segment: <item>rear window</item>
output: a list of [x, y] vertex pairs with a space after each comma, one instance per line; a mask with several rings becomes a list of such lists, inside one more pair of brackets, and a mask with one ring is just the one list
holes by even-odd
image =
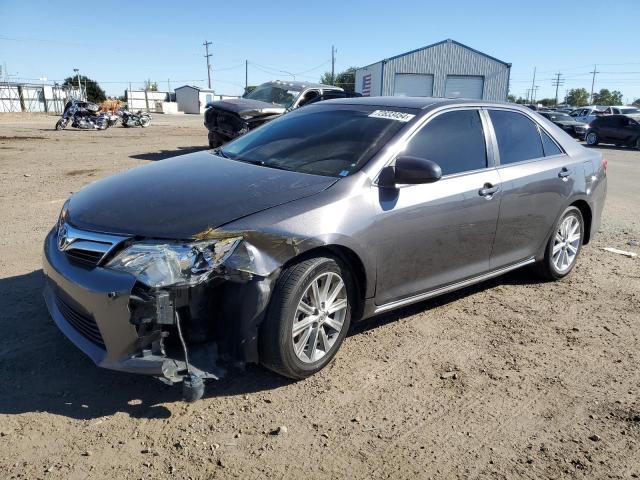
[[496, 135], [499, 149], [500, 161], [502, 165], [543, 157], [544, 155], [541, 138], [536, 124], [528, 118], [522, 114], [514, 112], [498, 110], [490, 110], [489, 113]]
[[268, 167], [327, 176], [342, 177], [350, 175], [364, 166], [390, 139], [413, 119], [419, 111], [415, 109], [353, 105], [324, 105], [320, 103], [296, 110], [262, 126], [225, 145], [220, 151], [222, 155], [235, 160], [258, 164]]

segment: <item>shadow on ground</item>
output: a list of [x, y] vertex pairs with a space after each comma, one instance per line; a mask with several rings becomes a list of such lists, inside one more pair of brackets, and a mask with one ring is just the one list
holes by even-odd
[[206, 150], [209, 148], [206, 146], [194, 146], [192, 147], [179, 147], [174, 150], [164, 150], [153, 152], [144, 153], [140, 154], [130, 155], [130, 157], [135, 159], [144, 160], [157, 161], [176, 156], [181, 155], [198, 152], [199, 151]]
[[[0, 374], [3, 380], [0, 384], [0, 414], [16, 414], [42, 411], [77, 419], [92, 419], [123, 412], [135, 418], [169, 418], [172, 412], [162, 404], [181, 401], [181, 385], [170, 387], [153, 378], [108, 371], [97, 367], [62, 335], [49, 316], [41, 294], [44, 279], [42, 271], [38, 270], [28, 274], [0, 279], [0, 331], [4, 332], [0, 339]], [[500, 284], [523, 284], [534, 283], [534, 277], [524, 269], [438, 298], [423, 302], [354, 325], [352, 335], [409, 317], [423, 310], [437, 307]], [[278, 388], [293, 382], [257, 366], [251, 365], [242, 369], [232, 368], [222, 380], [207, 384], [206, 397], [232, 396]]]

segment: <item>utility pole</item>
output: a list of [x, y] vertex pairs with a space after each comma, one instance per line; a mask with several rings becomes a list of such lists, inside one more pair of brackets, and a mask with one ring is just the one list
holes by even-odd
[[332, 64], [331, 71], [331, 81], [332, 85], [335, 85], [335, 56], [336, 50], [332, 44], [331, 51], [331, 66]]
[[531, 91], [532, 96], [531, 97], [531, 103], [533, 103], [534, 97], [533, 98], [535, 85], [536, 71], [537, 67], [534, 67], [532, 84]]
[[564, 80], [560, 78], [562, 74], [559, 72], [555, 74], [556, 78], [553, 80], [552, 85], [556, 87], [555, 98], [555, 104], [557, 107], [558, 103], [558, 89], [560, 85], [564, 84]]
[[205, 56], [207, 64], [208, 82], [208, 88], [211, 89], [211, 75], [210, 58], [213, 54], [209, 54], [209, 45], [212, 45], [212, 42], [206, 41], [202, 44], [205, 46]]
[[533, 95], [532, 102], [530, 103], [535, 103], [537, 96], [537, 92], [540, 87], [537, 84], [533, 89]]
[[248, 60], [245, 60], [245, 93], [246, 93], [248, 85]]
[[590, 98], [590, 103], [593, 104], [594, 87], [595, 83], [595, 77], [597, 73], [601, 73], [599, 71], [598, 72], [595, 64], [594, 66], [594, 70], [591, 72], [593, 76], [592, 78], [592, 82]]
[[79, 99], [81, 99], [81, 86], [80, 82], [79, 69], [75, 68], [73, 69], [77, 76], [78, 90], [79, 90], [78, 95], [79, 93]]

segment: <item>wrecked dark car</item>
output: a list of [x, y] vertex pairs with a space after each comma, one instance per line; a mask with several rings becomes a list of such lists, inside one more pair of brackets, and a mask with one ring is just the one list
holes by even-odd
[[328, 85], [296, 81], [272, 81], [260, 85], [252, 91], [241, 98], [215, 101], [208, 104], [204, 114], [204, 124], [208, 131], [209, 148], [215, 148], [253, 129], [274, 119], [291, 110], [313, 103], [324, 100], [349, 97], [357, 94], [347, 94], [342, 88]]
[[330, 100], [295, 110], [223, 146], [142, 166], [92, 183], [68, 198], [44, 245], [45, 299], [51, 316], [65, 335], [100, 367], [151, 375], [170, 383], [183, 382], [186, 400], [195, 400], [203, 394], [203, 380], [218, 377], [220, 364], [254, 362], [297, 380], [318, 372], [334, 358], [352, 322], [471, 285], [530, 264], [547, 279], [561, 279], [573, 270], [581, 248], [597, 233], [606, 194], [606, 162], [598, 151], [585, 149], [552, 123], [528, 109], [516, 105], [474, 101], [400, 97]]

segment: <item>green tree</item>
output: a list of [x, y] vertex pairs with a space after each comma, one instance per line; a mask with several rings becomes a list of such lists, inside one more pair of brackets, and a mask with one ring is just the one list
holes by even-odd
[[[87, 100], [94, 103], [101, 103], [106, 99], [106, 95], [103, 89], [99, 86], [98, 82], [80, 74], [80, 82], [83, 92], [86, 84], [86, 90]], [[79, 86], [78, 85], [78, 79], [77, 75], [72, 77], [68, 77], [64, 80], [63, 85], [67, 85], [75, 87]]]
[[356, 67], [350, 67], [346, 70], [338, 73], [335, 78], [335, 82], [333, 82], [331, 76], [331, 72], [326, 72], [322, 75], [320, 79], [320, 83], [331, 85], [335, 85], [342, 88], [348, 92], [355, 92], [355, 75]]
[[637, 99], [633, 102], [633, 106], [640, 107], [640, 98], [639, 98]]
[[147, 91], [154, 91], [154, 92], [158, 91], [158, 87], [156, 82], [153, 82], [149, 79], [144, 82], [144, 90]]
[[607, 89], [601, 89], [598, 93], [594, 93], [593, 98], [593, 104], [600, 105], [618, 105], [622, 103], [622, 93], [619, 91], [610, 91]]
[[556, 104], [555, 99], [556, 98], [544, 98], [536, 101], [538, 103], [546, 107], [554, 106]]
[[245, 96], [252, 92], [253, 91], [257, 88], [257, 86], [251, 85], [247, 86], [246, 86], [244, 90], [244, 94]]
[[580, 107], [583, 106], [588, 105], [589, 101], [589, 94], [585, 88], [580, 88], [570, 89], [566, 97], [566, 102], [568, 105]]

